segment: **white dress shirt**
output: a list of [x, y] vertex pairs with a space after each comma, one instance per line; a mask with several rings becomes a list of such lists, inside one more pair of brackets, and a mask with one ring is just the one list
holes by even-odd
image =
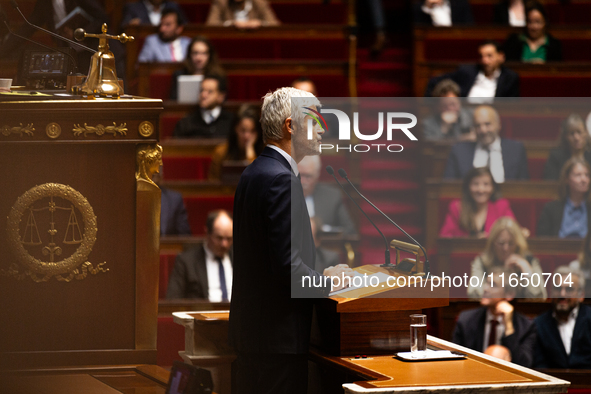
[[[208, 281], [208, 297], [210, 302], [222, 302], [222, 294], [219, 271], [219, 264], [212, 252], [208, 248], [206, 244], [204, 246], [206, 261], [206, 266]], [[232, 283], [233, 273], [232, 266], [228, 253], [222, 258], [222, 264], [224, 268], [224, 274], [228, 299], [231, 300]]]
[[312, 195], [308, 195], [310, 196], [305, 197], [305, 201], [307, 206], [308, 212], [308, 213], [311, 218], [315, 216], [315, 208], [314, 199]]
[[153, 26], [157, 26], [160, 24], [161, 14], [161, 8], [156, 9], [149, 0], [144, 0], [143, 2], [146, 7], [150, 21]]
[[497, 70], [489, 77], [486, 76], [482, 70], [478, 73], [474, 83], [471, 88], [468, 95], [468, 102], [475, 104], [488, 103], [494, 101], [490, 99], [495, 97], [498, 79], [501, 73], [501, 70]]
[[[504, 335], [505, 331], [505, 326], [503, 316], [497, 315], [492, 314], [490, 310], [487, 308], [486, 315], [484, 334], [483, 347], [482, 352], [484, 352], [489, 346], [494, 344], [499, 345], [501, 344], [501, 340]], [[496, 343], [492, 344], [488, 344], [490, 334], [491, 326], [491, 320], [496, 319], [498, 323], [496, 329]]]
[[473, 167], [477, 168], [482, 167], [489, 167], [490, 170], [494, 179], [498, 183], [504, 183], [505, 178], [502, 154], [500, 137], [497, 137], [493, 143], [487, 148], [482, 147], [479, 143], [477, 143], [473, 162]]
[[[578, 316], [579, 306], [576, 306], [570, 313], [566, 322], [561, 321], [557, 319], [557, 324], [559, 333], [563, 344], [566, 351], [567, 355], [570, 355], [571, 349], [572, 339], [577, 317]], [[552, 315], [556, 318], [555, 314]]]
[[299, 171], [297, 165], [297, 164], [293, 158], [288, 154], [280, 148], [275, 145], [269, 144], [268, 147], [275, 150], [281, 154], [290, 164], [293, 171], [296, 176], [298, 176], [299, 175]]
[[186, 53], [184, 53], [183, 47], [181, 42], [181, 38], [180, 37], [176, 39], [170, 44], [171, 46], [171, 58], [173, 62], [181, 62], [184, 60]]
[[220, 115], [221, 111], [221, 106], [217, 106], [211, 110], [203, 109], [201, 109], [201, 112], [203, 120], [208, 124], [210, 124], [214, 122]]
[[430, 15], [432, 20], [433, 26], [452, 26], [451, 9], [449, 1], [445, 0], [441, 5], [437, 5], [430, 8], [424, 5], [421, 7], [422, 11]]

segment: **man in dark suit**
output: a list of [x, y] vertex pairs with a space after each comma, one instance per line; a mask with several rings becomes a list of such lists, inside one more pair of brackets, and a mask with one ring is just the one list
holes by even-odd
[[447, 161], [444, 173], [444, 178], [463, 178], [468, 171], [475, 167], [489, 167], [494, 178], [497, 183], [502, 183], [506, 180], [529, 179], [527, 158], [525, 148], [521, 142], [505, 139], [499, 137], [501, 127], [500, 118], [495, 109], [489, 106], [479, 106], [474, 110], [473, 119], [477, 142], [459, 142], [453, 146]]
[[[230, 343], [238, 355], [234, 365], [236, 393], [307, 393], [307, 360], [312, 314], [313, 300], [298, 297], [323, 297], [329, 294], [331, 282], [324, 282], [325, 276], [352, 276], [352, 270], [340, 266], [325, 270], [323, 275], [315, 271], [315, 247], [311, 231], [309, 218], [298, 173], [297, 164], [305, 155], [319, 155], [319, 136], [323, 131], [318, 124], [313, 127], [311, 139], [307, 139], [305, 107], [316, 109], [320, 103], [312, 94], [292, 88], [281, 88], [265, 96], [261, 112], [263, 138], [267, 146], [259, 157], [245, 169], [238, 184], [234, 201], [234, 271], [233, 296], [230, 311]], [[321, 287], [309, 286], [320, 281]], [[292, 107], [292, 99], [297, 97]]]
[[319, 156], [306, 156], [298, 165], [301, 177], [301, 182], [308, 209], [309, 216], [318, 217], [322, 223], [322, 228], [318, 230], [329, 231], [340, 231], [346, 234], [352, 235], [356, 234], [356, 229], [354, 224], [343, 201], [341, 191], [329, 185], [318, 182], [320, 177], [321, 163]]
[[315, 270], [320, 273], [324, 272], [325, 269], [336, 266], [340, 264], [340, 257], [338, 253], [332, 250], [326, 249], [321, 246], [321, 241], [318, 237], [318, 230], [321, 226], [321, 220], [316, 217], [311, 217], [310, 220], [311, 229], [316, 249], [316, 255]]
[[147, 25], [148, 26], [158, 26], [160, 22], [161, 13], [166, 9], [174, 9], [178, 11], [184, 16], [180, 7], [176, 2], [165, 0], [139, 0], [132, 3], [125, 3], [123, 9], [121, 27], [122, 30], [129, 26]]
[[430, 97], [434, 87], [441, 81], [445, 79], [451, 79], [460, 86], [460, 97], [467, 97], [481, 98], [488, 97], [519, 97], [519, 77], [517, 73], [503, 66], [505, 57], [500, 44], [494, 41], [485, 41], [478, 48], [480, 58], [479, 64], [467, 65], [463, 65], [453, 72], [444, 74], [430, 79], [425, 94]]
[[226, 211], [212, 211], [208, 216], [206, 224], [207, 239], [205, 243], [184, 251], [177, 256], [169, 281], [166, 297], [170, 299], [192, 298], [207, 299], [212, 302], [229, 301], [231, 296], [233, 274], [232, 269], [232, 219]]
[[[483, 297], [481, 301], [482, 307], [462, 312], [459, 316], [453, 335], [453, 342], [477, 351], [481, 351], [495, 356], [502, 353], [509, 354], [512, 362], [527, 367], [531, 367], [533, 359], [533, 347], [536, 340], [535, 327], [532, 321], [519, 313], [514, 311], [514, 307], [510, 303], [514, 296], [510, 287], [504, 286], [499, 274], [503, 273], [502, 269], [492, 270], [493, 276], [493, 286], [490, 286], [489, 277], [483, 287]], [[499, 346], [504, 347], [507, 351], [499, 353]]]
[[183, 138], [226, 138], [231, 130], [234, 120], [234, 114], [224, 109], [222, 105], [225, 100], [227, 89], [227, 85], [225, 77], [214, 75], [205, 75], [201, 84], [199, 105], [197, 109], [179, 121], [175, 127], [173, 134], [174, 137]]
[[591, 307], [582, 303], [584, 299], [585, 280], [583, 274], [566, 266], [556, 268], [553, 278], [557, 274], [562, 278], [560, 287], [551, 288], [552, 304], [552, 309], [536, 318], [535, 322], [538, 334], [538, 339], [535, 347], [534, 368], [556, 368], [591, 369]]
[[161, 195], [160, 235], [191, 235], [191, 229], [188, 221], [188, 217], [182, 194], [162, 186], [161, 184], [163, 173], [163, 166], [160, 166], [159, 172], [154, 173], [152, 180], [160, 187]]

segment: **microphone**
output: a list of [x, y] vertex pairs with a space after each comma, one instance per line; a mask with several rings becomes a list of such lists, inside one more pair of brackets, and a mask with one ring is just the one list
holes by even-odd
[[60, 35], [30, 23], [24, 15], [18, 6], [15, 0], [10, 0], [11, 6], [16, 9], [26, 23], [30, 26], [36, 29], [44, 32], [58, 39], [66, 42], [77, 47], [85, 50], [90, 52], [94, 54], [96, 51], [86, 46], [61, 36]]
[[394, 267], [391, 263], [390, 254], [390, 246], [388, 240], [375, 224], [358, 204], [351, 196], [346, 190], [343, 186], [338, 180], [334, 174], [334, 169], [330, 165], [326, 167], [326, 170], [335, 180], [348, 197], [352, 200], [357, 207], [374, 227], [379, 233], [383, 238], [386, 246], [385, 253], [385, 264], [381, 265], [383, 267]]
[[415, 244], [420, 247], [425, 257], [425, 263], [424, 267], [425, 269], [425, 273], [430, 274], [430, 266], [426, 251], [421, 244], [417, 241], [397, 224], [390, 218], [372, 203], [362, 194], [358, 190], [349, 179], [345, 170], [341, 168], [338, 171], [339, 175], [349, 183], [358, 194], [376, 210], [381, 214], [393, 224]]
[[67, 55], [70, 59], [73, 65], [73, 69], [70, 74], [74, 73], [75, 75], [77, 72], [77, 63], [74, 57], [70, 53], [61, 50], [57, 48], [53, 48], [25, 37], [15, 33], [11, 29], [7, 21], [6, 14], [2, 11], [0, 11], [0, 18], [3, 22], [7, 28], [10, 34], [14, 36], [42, 47], [51, 51], [55, 51]]

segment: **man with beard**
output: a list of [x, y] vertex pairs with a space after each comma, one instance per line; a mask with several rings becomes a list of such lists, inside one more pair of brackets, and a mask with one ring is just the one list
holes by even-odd
[[[583, 274], [566, 266], [559, 266], [551, 279], [553, 283], [562, 285], [552, 288], [551, 293], [553, 309], [541, 315], [535, 320], [538, 336], [534, 356], [534, 368], [556, 368], [587, 369], [591, 368], [591, 307], [581, 303], [584, 299], [585, 280]], [[562, 279], [559, 284], [558, 278]]]
[[180, 62], [184, 60], [191, 40], [189, 37], [181, 36], [185, 23], [184, 19], [178, 10], [169, 8], [163, 10], [159, 26], [158, 34], [153, 34], [146, 37], [143, 47], [138, 58], [138, 62]]

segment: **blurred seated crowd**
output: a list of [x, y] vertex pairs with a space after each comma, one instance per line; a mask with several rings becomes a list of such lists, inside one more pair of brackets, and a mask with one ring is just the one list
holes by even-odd
[[[510, 201], [501, 195], [500, 185], [508, 181], [527, 181], [531, 179], [526, 148], [523, 142], [503, 137], [503, 118], [495, 106], [494, 98], [521, 97], [519, 74], [506, 66], [506, 62], [544, 63], [563, 61], [562, 44], [549, 31], [549, 16], [542, 2], [523, 0], [500, 0], [495, 6], [490, 24], [520, 28], [502, 42], [487, 40], [479, 43], [474, 64], [458, 65], [454, 71], [430, 76], [424, 95], [433, 98], [433, 110], [421, 119], [423, 143], [451, 143], [443, 174], [444, 179], [461, 181], [461, 197], [450, 202], [439, 229], [440, 238], [486, 238], [486, 246], [470, 263], [470, 276], [490, 275], [497, 285], [501, 274], [542, 274], [543, 269], [539, 259], [530, 252], [528, 241], [532, 237], [576, 238], [583, 242], [578, 257], [568, 265], [557, 268], [553, 274], [572, 278], [573, 286], [529, 285], [518, 290], [496, 285], [470, 286], [466, 291], [469, 298], [480, 299], [481, 308], [459, 314], [453, 336], [453, 342], [528, 367], [551, 368], [591, 368], [591, 307], [583, 303], [586, 291], [591, 291], [591, 204], [587, 206], [591, 193], [591, 113], [573, 113], [564, 118], [543, 168], [543, 177], [560, 198], [545, 204], [533, 229], [519, 224]], [[220, 140], [207, 152], [211, 159], [205, 180], [219, 185], [227, 168], [248, 166], [262, 151], [264, 146], [260, 121], [260, 106], [241, 102], [235, 111], [227, 107], [228, 92], [232, 89], [215, 47], [205, 33], [190, 37], [184, 34], [189, 19], [182, 4], [166, 0], [137, 0], [115, 5], [121, 8], [121, 23], [109, 29], [118, 33], [137, 26], [152, 26], [155, 33], [145, 36], [133, 65], [137, 70], [142, 63], [175, 63], [180, 67], [170, 75], [170, 100], [189, 104], [191, 108], [174, 126], [171, 140], [199, 141]], [[205, 234], [203, 242], [185, 249], [173, 259], [165, 295], [168, 299], [195, 298], [218, 302], [231, 301], [232, 269], [232, 215], [229, 210], [217, 209], [208, 212], [204, 229], [192, 229], [183, 196], [165, 183], [164, 167], [154, 180], [162, 189], [161, 232], [162, 237]], [[361, 232], [339, 189], [320, 181], [322, 158], [314, 156], [303, 159], [298, 165], [317, 250], [316, 270], [321, 273], [327, 268], [352, 261], [322, 244], [320, 233], [355, 237]], [[255, 29], [281, 24], [267, 0], [212, 0], [204, 25], [241, 29]], [[412, 2], [411, 10], [416, 26], [448, 27], [475, 25], [469, 0], [418, 0]], [[76, 4], [93, 17], [86, 27], [90, 32], [109, 18], [100, 0], [38, 1], [35, 5], [30, 20], [51, 30]], [[531, 321], [514, 309], [515, 298], [543, 299], [552, 298], [552, 309]], [[381, 50], [385, 44], [383, 13], [380, 0], [369, 1]], [[125, 79], [130, 65], [125, 65], [125, 47], [111, 42], [111, 48], [118, 59], [118, 75]], [[318, 95], [314, 81], [303, 75], [292, 82], [293, 87]], [[9, 35], [0, 46], [0, 55], [11, 53], [20, 43]], [[24, 26], [19, 34], [31, 36], [33, 30]], [[73, 30], [63, 29], [59, 33], [72, 38]]]

